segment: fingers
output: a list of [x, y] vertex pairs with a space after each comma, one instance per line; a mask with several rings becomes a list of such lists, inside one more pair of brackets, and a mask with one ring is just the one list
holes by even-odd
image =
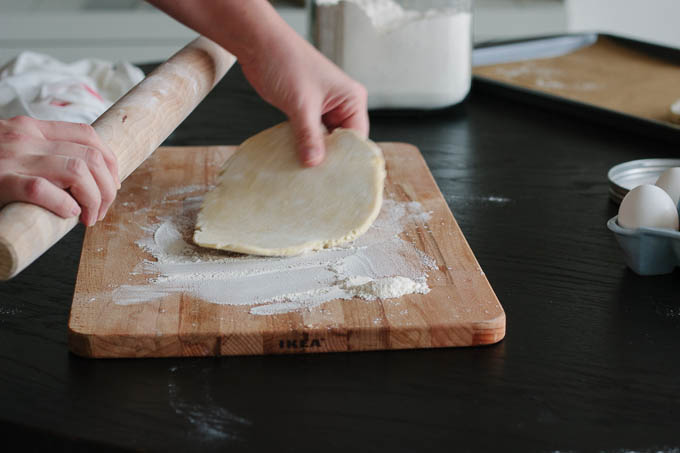
[[369, 122], [366, 110], [358, 110], [348, 114], [340, 110], [334, 110], [326, 114], [323, 117], [324, 122], [330, 130], [340, 127], [345, 128], [352, 129], [359, 133], [363, 138], [367, 138], [369, 133]]
[[[311, 167], [319, 164], [323, 161], [325, 153], [324, 140], [325, 129], [319, 121], [320, 115], [309, 109], [299, 115], [289, 118], [294, 131], [299, 156], [303, 165]], [[369, 128], [369, 121], [367, 112], [365, 91], [359, 90], [357, 96], [342, 103], [323, 115], [322, 119], [324, 124], [331, 130], [338, 127], [353, 129], [364, 138], [368, 138]]]
[[79, 215], [82, 222], [88, 226], [103, 218], [114, 199], [119, 185], [115, 155], [104, 145], [91, 127], [87, 125], [62, 122], [41, 121], [26, 117], [16, 117], [0, 123], [0, 204], [16, 201], [30, 202], [44, 207], [63, 217]]
[[94, 148], [100, 152], [109, 171], [113, 177], [117, 189], [120, 188], [117, 159], [112, 150], [102, 142], [99, 136], [91, 126], [86, 124], [52, 121], [37, 121], [36, 125], [47, 140], [75, 143], [89, 147]]
[[34, 159], [30, 166], [30, 171], [44, 179], [63, 189], [68, 189], [82, 209], [80, 221], [87, 226], [93, 225], [99, 217], [102, 203], [101, 193], [93, 175], [84, 159], [62, 155], [43, 155]]
[[330, 105], [323, 117], [324, 123], [331, 130], [338, 127], [352, 129], [359, 133], [362, 137], [367, 138], [369, 133], [369, 121], [367, 109], [367, 93], [365, 88], [360, 84], [354, 82], [352, 90], [344, 99], [337, 101], [337, 105]]
[[84, 161], [95, 181], [101, 196], [101, 204], [96, 216], [96, 220], [102, 220], [115, 198], [116, 194], [117, 184], [106, 165], [104, 158], [98, 149], [70, 143], [64, 143], [56, 142], [53, 154], [79, 159]]
[[352, 129], [356, 131], [364, 138], [368, 138], [369, 132], [369, 123], [368, 116], [366, 111], [358, 111], [353, 114], [341, 123], [340, 127]]
[[320, 112], [308, 110], [302, 112], [300, 115], [289, 118], [295, 135], [296, 145], [300, 160], [303, 165], [310, 167], [316, 166], [322, 162], [325, 154], [324, 135], [323, 127], [320, 121]]
[[81, 213], [81, 209], [76, 201], [67, 192], [41, 177], [20, 175], [21, 174], [9, 174], [4, 176], [0, 180], [0, 205], [13, 201], [20, 201], [35, 204], [47, 209], [60, 216], [66, 218], [77, 216]]

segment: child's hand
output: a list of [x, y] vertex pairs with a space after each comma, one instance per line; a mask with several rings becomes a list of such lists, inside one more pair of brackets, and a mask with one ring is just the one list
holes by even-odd
[[80, 215], [80, 221], [89, 227], [103, 218], [114, 199], [120, 185], [116, 158], [112, 151], [103, 144], [92, 127], [85, 124], [36, 120], [28, 117], [17, 117], [7, 120], [0, 120], [0, 206], [17, 201], [32, 203], [43, 207], [64, 218]]
[[276, 41], [272, 42], [267, 52], [261, 52], [251, 59], [240, 61], [244, 73], [257, 92], [267, 101], [284, 112], [288, 117], [295, 132], [300, 159], [304, 165], [313, 166], [321, 163], [325, 154], [322, 121], [329, 130], [339, 127], [354, 129], [364, 137], [368, 137], [369, 125], [367, 110], [367, 95], [364, 87], [350, 78], [292, 30], [284, 30], [285, 36], [278, 36]]

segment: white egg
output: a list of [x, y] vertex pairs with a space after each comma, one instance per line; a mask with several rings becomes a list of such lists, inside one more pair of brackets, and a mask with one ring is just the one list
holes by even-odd
[[653, 185], [645, 184], [632, 189], [624, 198], [619, 208], [618, 223], [622, 227], [634, 229], [644, 227], [664, 228], [669, 229], [678, 230], [679, 219], [676, 205], [668, 194], [661, 188]]
[[680, 167], [674, 167], [668, 169], [663, 172], [657, 180], [655, 184], [656, 186], [660, 187], [668, 193], [676, 205], [677, 206], [680, 199]]
[[672, 122], [680, 124], [680, 99], [678, 99], [671, 105], [670, 110], [670, 117]]

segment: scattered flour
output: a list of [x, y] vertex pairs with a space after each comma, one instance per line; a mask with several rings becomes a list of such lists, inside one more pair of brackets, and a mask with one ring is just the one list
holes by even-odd
[[495, 195], [483, 196], [450, 195], [447, 195], [445, 198], [447, 202], [452, 203], [474, 203], [495, 204], [502, 205], [507, 204], [513, 201], [509, 198]]
[[559, 69], [539, 66], [534, 63], [530, 62], [521, 65], [509, 68], [496, 68], [495, 72], [500, 76], [512, 79], [521, 77], [533, 80], [534, 85], [540, 88], [558, 90], [591, 91], [599, 90], [602, 86], [592, 81], [579, 82], [567, 81], [563, 72]]
[[186, 186], [174, 188], [168, 191], [165, 196], [165, 199], [177, 195], [182, 195], [196, 192], [201, 191], [203, 192], [213, 187], [208, 187], [204, 185], [189, 185]]
[[408, 294], [429, 292], [427, 281], [428, 271], [437, 267], [434, 259], [416, 248], [413, 243], [399, 237], [407, 225], [418, 225], [426, 229], [431, 214], [424, 211], [419, 203], [385, 200], [379, 217], [366, 234], [347, 245], [293, 257], [263, 257], [238, 254], [198, 247], [191, 242], [195, 219], [202, 197], [188, 197], [183, 202], [183, 209], [175, 216], [160, 219], [160, 223], [142, 228], [144, 235], [136, 244], [153, 256], [154, 260], [144, 260], [131, 273], [141, 272], [150, 276], [146, 285], [124, 285], [114, 289], [114, 302], [124, 305], [147, 302], [176, 293], [188, 293], [210, 303], [251, 306], [251, 314], [269, 315], [312, 308], [330, 300], [360, 298], [368, 300], [394, 298]]
[[379, 298], [396, 298], [408, 294], [430, 292], [425, 278], [415, 281], [409, 278], [398, 276], [374, 279], [364, 276], [348, 277], [341, 285], [342, 289], [356, 297], [362, 298], [368, 300], [373, 300]]
[[20, 313], [20, 310], [14, 307], [10, 307], [0, 306], [0, 315], [14, 315]]

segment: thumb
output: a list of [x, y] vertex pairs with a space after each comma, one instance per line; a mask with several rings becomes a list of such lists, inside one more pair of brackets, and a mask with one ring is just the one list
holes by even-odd
[[304, 166], [312, 167], [318, 165], [323, 161], [325, 153], [324, 136], [324, 129], [320, 120], [321, 115], [308, 112], [303, 113], [303, 114], [290, 118], [291, 125], [293, 129], [298, 155], [301, 162]]

